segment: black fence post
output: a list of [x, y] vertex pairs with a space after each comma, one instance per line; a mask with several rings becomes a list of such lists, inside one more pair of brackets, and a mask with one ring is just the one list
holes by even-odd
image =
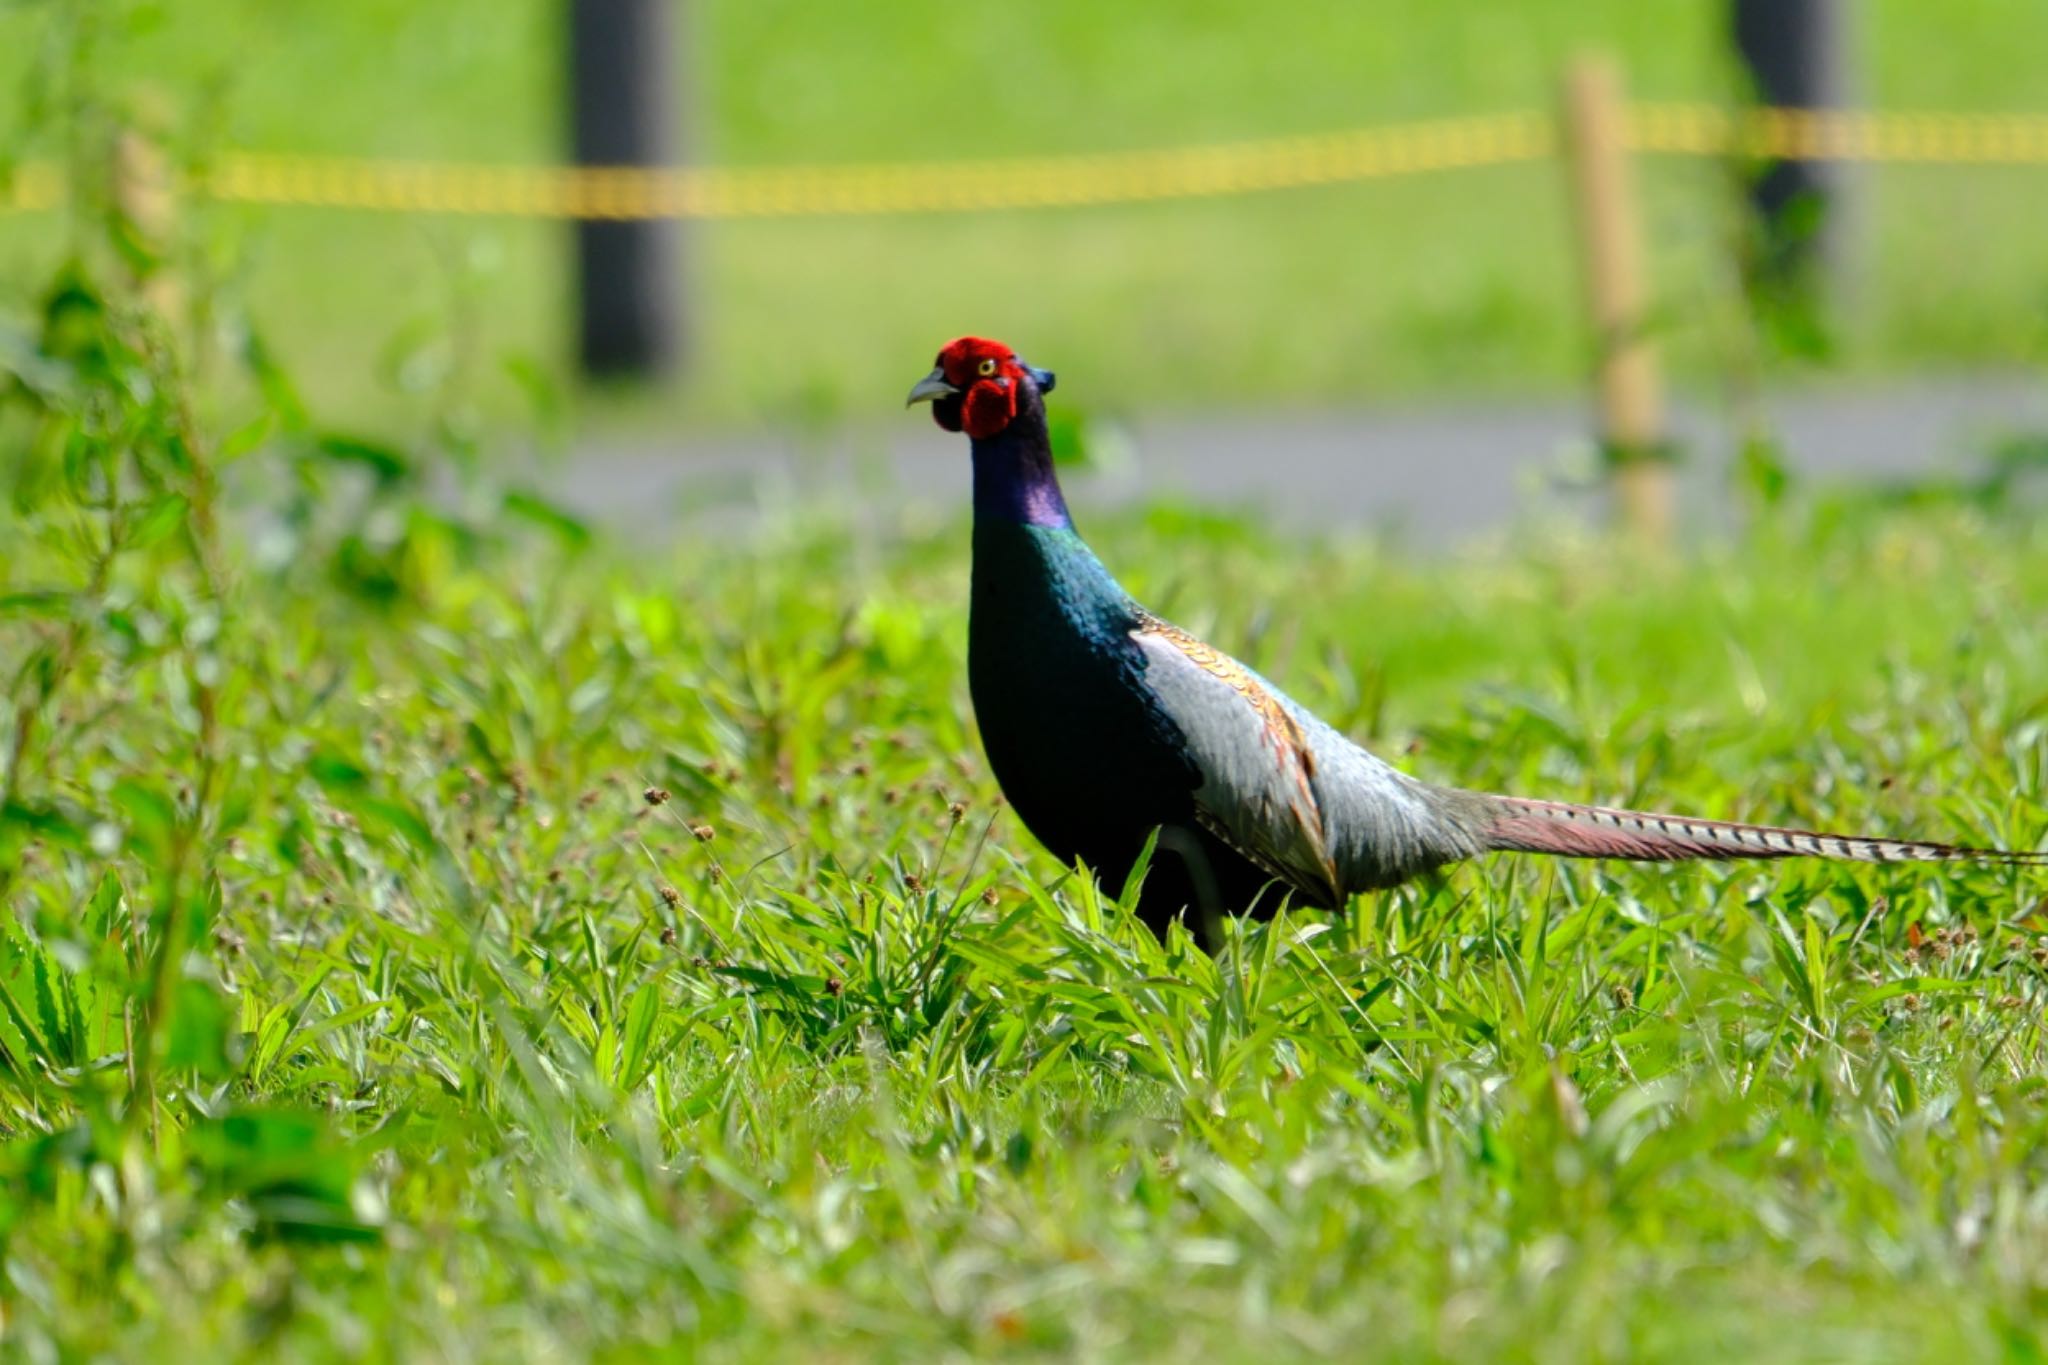
[[[1767, 106], [1797, 109], [1836, 109], [1847, 101], [1849, 0], [1732, 0], [1735, 47], [1753, 75], [1758, 100]], [[1784, 159], [1764, 167], [1750, 189], [1760, 232], [1759, 264], [1766, 278], [1780, 286], [1809, 289], [1838, 267], [1845, 245], [1843, 177], [1841, 164], [1819, 159]]]
[[[673, 68], [675, 54], [672, 10], [683, 0], [570, 0], [570, 73], [574, 158], [582, 166], [662, 166], [671, 164], [676, 131]], [[578, 222], [579, 360], [587, 376], [654, 377], [675, 368], [684, 350], [678, 228], [672, 220]]]

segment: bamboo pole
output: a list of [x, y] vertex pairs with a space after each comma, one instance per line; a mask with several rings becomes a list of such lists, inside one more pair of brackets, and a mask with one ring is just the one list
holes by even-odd
[[1659, 543], [1669, 536], [1675, 523], [1675, 492], [1656, 357], [1647, 337], [1643, 250], [1626, 137], [1626, 114], [1621, 73], [1615, 61], [1603, 55], [1582, 54], [1569, 65], [1564, 88], [1564, 131], [1583, 266], [1586, 303], [1595, 338], [1595, 377], [1601, 436], [1619, 520], [1626, 529]]

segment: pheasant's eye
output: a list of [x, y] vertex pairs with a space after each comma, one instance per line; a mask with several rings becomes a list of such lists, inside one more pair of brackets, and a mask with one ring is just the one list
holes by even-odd
[[978, 366], [978, 373], [985, 377], [994, 375], [998, 368], [998, 362], [992, 358], [982, 359]]

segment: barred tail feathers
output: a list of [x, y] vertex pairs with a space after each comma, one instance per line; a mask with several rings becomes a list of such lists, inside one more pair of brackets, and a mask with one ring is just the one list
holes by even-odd
[[1503, 796], [1486, 796], [1489, 819], [1477, 832], [1488, 850], [1533, 852], [1575, 857], [1657, 861], [1692, 859], [1756, 859], [1814, 857], [1864, 862], [1971, 861], [2048, 866], [2048, 852], [2017, 852], [1970, 848], [1935, 842], [1844, 835]]

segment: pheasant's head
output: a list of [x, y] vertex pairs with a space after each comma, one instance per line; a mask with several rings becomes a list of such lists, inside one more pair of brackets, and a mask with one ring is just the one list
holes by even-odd
[[976, 337], [960, 337], [946, 344], [938, 354], [933, 370], [910, 391], [908, 403], [932, 402], [934, 420], [946, 431], [965, 432], [974, 439], [989, 439], [1000, 433], [1020, 412], [1020, 401], [1029, 390], [1042, 395], [1054, 389], [1054, 373], [1025, 364], [1012, 348], [1000, 342]]

